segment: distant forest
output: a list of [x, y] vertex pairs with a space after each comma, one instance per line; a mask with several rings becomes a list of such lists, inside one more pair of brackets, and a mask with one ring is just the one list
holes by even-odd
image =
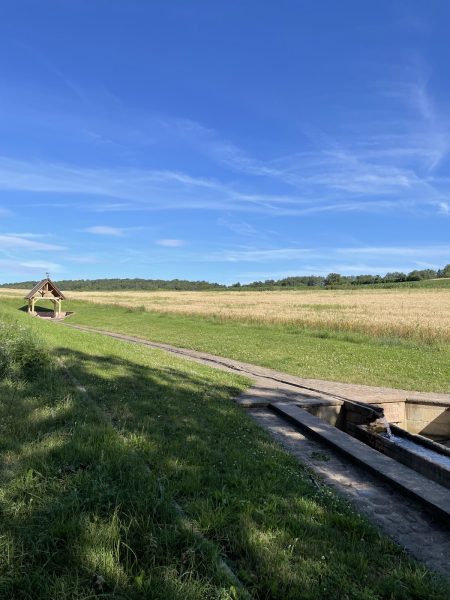
[[[347, 276], [336, 273], [331, 273], [326, 276], [295, 276], [277, 280], [271, 280], [257, 281], [247, 284], [236, 283], [229, 286], [205, 281], [192, 281], [175, 279], [170, 280], [134, 278], [135, 279], [122, 279], [60, 280], [55, 282], [61, 289], [71, 291], [109, 291], [132, 290], [183, 290], [188, 291], [240, 289], [277, 289], [315, 287], [327, 287], [331, 288], [375, 285], [380, 284], [384, 286], [409, 282], [419, 282], [433, 279], [450, 278], [450, 263], [441, 269], [435, 270], [431, 269], [415, 270], [408, 273], [392, 272], [383, 276], [377, 275], [367, 275]], [[0, 287], [31, 289], [38, 281], [21, 282], [0, 284]]]

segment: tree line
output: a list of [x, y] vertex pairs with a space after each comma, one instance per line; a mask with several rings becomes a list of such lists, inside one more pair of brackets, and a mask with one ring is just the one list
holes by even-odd
[[[227, 289], [226, 285], [204, 281], [192, 281], [176, 279], [170, 280], [135, 278], [103, 278], [101, 279], [54, 280], [54, 282], [60, 289], [70, 291], [109, 291], [132, 290], [192, 290]], [[27, 281], [18, 283], [8, 283], [0, 285], [0, 287], [19, 288], [27, 289], [36, 285], [37, 281]]]
[[[247, 284], [235, 283], [229, 286], [212, 282], [175, 279], [170, 280], [135, 278], [116, 278], [63, 280], [55, 281], [56, 285], [66, 291], [109, 291], [132, 290], [180, 290], [189, 291], [239, 289], [260, 289], [310, 287], [359, 286], [392, 283], [410, 282], [443, 278], [450, 278], [450, 263], [437, 270], [430, 269], [414, 270], [408, 273], [394, 272], [387, 273], [383, 276], [377, 275], [344, 275], [337, 273], [330, 273], [326, 276], [294, 276], [276, 280], [270, 279], [262, 281], [255, 281]], [[0, 284], [0, 287], [31, 289], [37, 282], [35, 281], [23, 281], [25, 282]]]
[[293, 276], [277, 280], [256, 281], [249, 284], [243, 285], [236, 283], [228, 287], [235, 288], [239, 288], [302, 287], [306, 287], [348, 285], [356, 286], [361, 285], [372, 285], [382, 283], [395, 283], [419, 281], [423, 280], [443, 278], [450, 278], [450, 263], [442, 268], [437, 270], [430, 269], [414, 270], [408, 273], [398, 272], [391, 272], [387, 273], [383, 276], [370, 274], [366, 275], [344, 275], [337, 273], [330, 273], [326, 276]]

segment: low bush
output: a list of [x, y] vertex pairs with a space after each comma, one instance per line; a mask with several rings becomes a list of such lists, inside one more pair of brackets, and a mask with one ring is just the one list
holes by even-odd
[[30, 329], [13, 321], [8, 321], [0, 320], [0, 380], [5, 379], [19, 379], [23, 378], [28, 379], [36, 377], [39, 372], [50, 366], [50, 355], [45, 343]]

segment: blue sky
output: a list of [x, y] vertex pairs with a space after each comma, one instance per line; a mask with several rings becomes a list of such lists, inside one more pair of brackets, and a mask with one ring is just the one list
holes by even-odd
[[204, 279], [228, 283], [332, 271], [355, 274], [438, 267], [450, 262], [450, 98], [449, 39], [450, 5], [446, 0], [422, 1], [238, 0], [139, 0], [3, 0], [0, 23], [0, 282], [41, 278], [47, 269], [54, 278], [132, 277]]

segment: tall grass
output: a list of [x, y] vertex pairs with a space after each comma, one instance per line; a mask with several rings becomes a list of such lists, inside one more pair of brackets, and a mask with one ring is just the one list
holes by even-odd
[[12, 320], [5, 320], [0, 321], [0, 380], [9, 379], [13, 380], [34, 378], [42, 369], [50, 365], [50, 355], [43, 341], [29, 328]]

